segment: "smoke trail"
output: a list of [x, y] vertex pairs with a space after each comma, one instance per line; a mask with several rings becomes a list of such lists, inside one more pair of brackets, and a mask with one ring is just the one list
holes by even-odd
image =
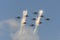
[[41, 17], [39, 16], [43, 15], [43, 10], [41, 10], [37, 13], [39, 13], [38, 18], [37, 16], [35, 24], [36, 26], [34, 30], [34, 34], [36, 32], [40, 21]]
[[[14, 33], [12, 31], [11, 36], [12, 40], [39, 40], [39, 37], [37, 33], [36, 32], [34, 35], [33, 30], [32, 28], [28, 26], [29, 27], [24, 26], [26, 25], [22, 23], [26, 22], [26, 17], [25, 17], [27, 14], [27, 10], [24, 10], [23, 12], [23, 16], [21, 22], [20, 29], [18, 30]], [[14, 20], [6, 20], [8, 21], [4, 21], [3, 23], [7, 23], [8, 24], [9, 22], [10, 26], [15, 27], [15, 26], [18, 27], [18, 23]], [[16, 24], [17, 24], [17, 25], [16, 26]]]
[[[39, 40], [39, 37], [37, 33], [35, 34], [33, 33], [33, 28], [32, 28], [28, 26], [28, 27], [24, 26], [23, 32], [22, 33], [19, 32], [21, 31], [20, 29], [15, 32], [12, 30], [13, 28], [10, 30], [13, 31], [13, 32], [10, 32], [11, 33], [11, 38], [12, 38], [12, 40]], [[0, 23], [0, 25], [3, 25], [5, 23], [9, 24], [10, 27], [14, 27], [17, 26], [18, 27], [18, 25], [15, 24], [19, 24], [17, 23], [18, 22], [12, 19], [7, 20]], [[3, 35], [3, 32], [2, 35]], [[20, 26], [21, 27], [21, 26]], [[14, 33], [13, 33], [14, 32]]]
[[28, 27], [30, 28], [24, 27], [23, 31], [20, 35], [20, 29], [19, 31], [15, 33], [16, 34], [12, 36], [12, 39], [15, 40], [39, 40], [39, 36], [36, 34], [34, 34], [32, 28]]
[[[23, 17], [22, 16], [21, 25], [19, 31], [16, 32], [15, 34], [12, 34], [12, 40], [39, 40], [39, 37], [37, 33], [35, 33], [37, 31], [37, 28], [39, 24], [39, 21], [40, 21], [41, 17], [40, 16], [43, 14], [43, 10], [41, 10], [39, 12], [38, 18], [36, 19], [36, 26], [33, 32], [33, 30], [32, 28], [28, 27], [25, 26], [25, 24], [22, 23], [26, 22], [26, 17], [25, 17], [27, 15], [27, 10], [25, 10], [23, 11]], [[34, 32], [34, 33], [33, 33]]]
[[25, 25], [24, 22], [26, 22], [26, 20], [27, 10], [24, 10], [23, 12], [23, 16], [21, 22], [20, 33], [22, 31]]

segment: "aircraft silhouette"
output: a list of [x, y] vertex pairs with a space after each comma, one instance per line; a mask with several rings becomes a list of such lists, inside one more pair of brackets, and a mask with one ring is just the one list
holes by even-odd
[[26, 24], [26, 22], [22, 23], [25, 24]]
[[36, 20], [36, 18], [31, 19], [34, 20]]
[[34, 14], [38, 14], [38, 12], [34, 12]]
[[15, 18], [19, 19], [22, 17], [18, 16]]
[[[49, 21], [51, 19], [49, 18], [45, 18], [46, 21]], [[29, 25], [32, 27], [33, 27], [36, 25], [34, 24]], [[42, 15], [39, 17], [43, 18], [46, 16]], [[19, 19], [22, 17], [18, 16], [15, 18]], [[39, 12], [35, 12], [33, 13], [37, 15], [38, 13]], [[33, 21], [37, 20], [35, 19], [37, 18], [32, 18]], [[29, 17], [29, 15], [24, 16], [27, 17]], [[42, 24], [42, 22], [39, 22], [39, 24]], [[26, 22], [22, 23], [25, 24], [26, 24]]]
[[36, 25], [33, 24], [30, 25], [31, 27]]
[[42, 22], [39, 22], [39, 24], [42, 24]]
[[27, 17], [28, 17], [28, 15], [24, 16]]
[[49, 19], [51, 18], [46, 18], [47, 21], [51, 20]]
[[40, 17], [44, 17], [42, 14]]

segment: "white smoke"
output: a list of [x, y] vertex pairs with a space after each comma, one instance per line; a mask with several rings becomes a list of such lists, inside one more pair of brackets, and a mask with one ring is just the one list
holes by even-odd
[[[22, 33], [20, 33], [20, 27], [19, 30], [18, 29], [15, 33], [11, 32], [10, 31], [11, 35], [10, 33], [11, 36], [11, 39], [14, 40], [39, 40], [39, 37], [37, 33], [35, 33], [34, 35], [33, 30], [32, 28], [28, 26], [28, 27], [25, 26]], [[14, 19], [10, 19], [0, 22], [0, 29], [3, 25], [4, 24], [6, 23], [8, 25], [9, 23], [9, 27], [13, 28], [11, 29], [15, 28], [18, 28], [18, 22]], [[12, 31], [14, 30], [9, 29]], [[0, 33], [1, 34], [3, 35], [3, 33]], [[0, 36], [1, 36], [1, 35], [0, 34]]]
[[21, 31], [19, 31], [14, 34], [13, 33], [12, 39], [15, 40], [39, 40], [39, 37], [37, 33], [35, 35], [33, 32], [32, 28], [28, 27], [29, 28], [24, 28], [22, 33], [19, 32]]
[[13, 34], [12, 32], [12, 40], [39, 40], [39, 38], [37, 34], [38, 33], [33, 33], [33, 32], [32, 28], [28, 27], [28, 29], [25, 25], [24, 22], [26, 22], [26, 20], [27, 10], [24, 10], [23, 12], [23, 16], [21, 22], [20, 29], [15, 33]]
[[23, 12], [23, 16], [21, 22], [20, 28], [20, 32], [22, 32], [25, 25], [24, 22], [26, 22], [26, 20], [27, 10], [24, 10]]
[[[19, 29], [18, 30], [15, 30], [14, 34], [13, 32], [11, 32], [11, 38], [12, 38], [12, 40], [39, 40], [39, 36], [38, 36], [38, 33], [36, 31], [38, 26], [39, 26], [39, 22], [41, 17], [40, 16], [43, 14], [43, 11], [41, 10], [39, 12], [38, 18], [36, 19], [36, 25], [34, 30], [31, 27], [28, 26], [28, 27], [25, 26], [24, 22], [26, 22], [26, 15], [27, 15], [27, 10], [25, 10], [23, 11], [23, 16], [21, 22], [20, 22], [21, 24], [18, 23], [16, 20], [13, 19], [10, 19], [0, 23], [1, 26], [3, 23], [6, 23], [10, 25], [12, 29], [10, 30], [13, 31], [14, 29], [18, 28], [18, 24], [19, 24]], [[13, 30], [12, 30], [13, 29]]]
[[5, 23], [10, 25], [12, 27], [17, 27], [18, 26], [18, 22], [14, 19], [10, 19], [6, 20], [0, 22], [0, 27], [4, 25], [2, 24], [6, 24]]
[[12, 27], [17, 28], [18, 24], [18, 22], [16, 20], [12, 19], [8, 19], [8, 20], [4, 22], [8, 24]]
[[34, 30], [34, 34], [36, 32], [39, 25], [40, 19], [41, 21], [41, 17], [43, 14], [43, 10], [39, 10], [39, 12], [37, 13], [39, 13], [37, 18], [36, 19], [35, 25], [36, 25]]

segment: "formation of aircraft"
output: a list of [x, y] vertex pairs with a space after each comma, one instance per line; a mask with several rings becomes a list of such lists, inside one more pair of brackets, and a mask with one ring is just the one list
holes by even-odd
[[[46, 21], [49, 21], [51, 19], [49, 18], [45, 18]], [[15, 18], [19, 19], [22, 17], [18, 16]], [[38, 13], [39, 12], [35, 12], [33, 13], [37, 15]], [[37, 18], [32, 18], [33, 21], [37, 20], [35, 19]], [[32, 24], [29, 26], [33, 26], [32, 27], [36, 25]], [[25, 17], [29, 17], [27, 14]], [[43, 15], [39, 17], [45, 17]], [[42, 24], [42, 22], [39, 22], [39, 24]], [[22, 23], [25, 24], [26, 24], [26, 22]]]

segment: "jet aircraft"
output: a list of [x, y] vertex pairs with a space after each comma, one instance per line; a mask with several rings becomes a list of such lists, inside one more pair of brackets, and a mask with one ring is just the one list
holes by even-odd
[[25, 24], [26, 24], [26, 22], [22, 23]]
[[36, 20], [36, 18], [31, 19], [34, 20]]
[[38, 14], [38, 12], [34, 12], [34, 14]]
[[42, 22], [39, 22], [39, 24], [42, 24]]
[[31, 27], [36, 25], [33, 24], [30, 25]]
[[42, 14], [40, 17], [44, 17]]
[[51, 18], [46, 18], [47, 21], [51, 20], [49, 19]]
[[28, 17], [28, 15], [24, 16], [27, 17]]
[[22, 17], [18, 16], [15, 18], [19, 19]]

